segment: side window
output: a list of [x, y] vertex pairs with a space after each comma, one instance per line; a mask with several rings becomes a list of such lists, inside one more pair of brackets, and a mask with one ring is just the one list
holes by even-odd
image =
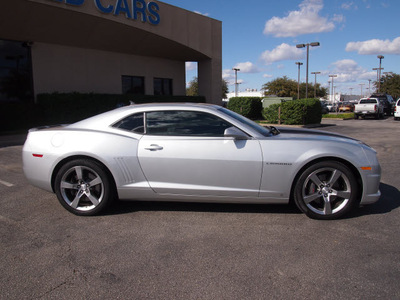
[[133, 132], [140, 134], [144, 134], [144, 122], [143, 113], [137, 113], [139, 114], [134, 114], [127, 117], [119, 121], [113, 125], [113, 127]]
[[207, 113], [191, 111], [159, 111], [155, 112], [150, 112], [146, 113], [146, 123], [147, 121], [146, 133], [152, 135], [184, 136], [199, 136], [222, 137], [226, 128], [232, 126], [231, 124], [216, 116]]

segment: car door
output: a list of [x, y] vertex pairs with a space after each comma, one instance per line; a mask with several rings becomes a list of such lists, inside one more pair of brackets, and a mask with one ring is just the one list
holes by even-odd
[[193, 111], [157, 111], [146, 113], [146, 131], [144, 136], [140, 139], [138, 147], [138, 156], [141, 167], [152, 189], [158, 194], [170, 194], [200, 196], [257, 197], [259, 192], [262, 169], [262, 155], [259, 141], [254, 139], [236, 140], [230, 137], [224, 137], [224, 130], [233, 125], [213, 114]]

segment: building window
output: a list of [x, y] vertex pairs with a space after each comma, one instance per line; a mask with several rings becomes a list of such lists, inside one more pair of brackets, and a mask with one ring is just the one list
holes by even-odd
[[138, 76], [127, 76], [123, 75], [122, 78], [122, 93], [125, 94], [130, 94], [143, 95], [145, 94], [144, 81], [144, 77]]
[[31, 61], [30, 44], [26, 42], [18, 42], [14, 41], [0, 40], [0, 101], [18, 101], [29, 102], [33, 101], [32, 73], [31, 68]]
[[172, 94], [172, 79], [162, 78], [154, 78], [154, 95], [166, 95], [171, 96]]

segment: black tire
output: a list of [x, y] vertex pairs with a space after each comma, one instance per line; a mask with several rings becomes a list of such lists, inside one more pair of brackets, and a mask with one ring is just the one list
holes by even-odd
[[356, 178], [350, 169], [343, 164], [335, 161], [323, 161], [312, 165], [302, 172], [295, 186], [294, 193], [294, 200], [298, 208], [310, 218], [317, 219], [327, 220], [340, 218], [349, 212], [359, 203], [358, 196], [358, 186]]
[[359, 119], [359, 115], [355, 114], [354, 117], [355, 119]]
[[86, 216], [90, 216], [98, 214], [106, 209], [116, 197], [115, 187], [108, 174], [102, 165], [92, 160], [78, 159], [69, 162], [62, 166], [58, 172], [55, 179], [55, 191], [58, 199], [64, 208], [76, 215]]

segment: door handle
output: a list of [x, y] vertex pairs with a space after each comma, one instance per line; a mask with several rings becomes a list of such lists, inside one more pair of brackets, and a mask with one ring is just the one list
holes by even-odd
[[148, 147], [145, 147], [146, 150], [153, 151], [158, 151], [163, 149], [163, 147], [156, 144], [152, 144]]

